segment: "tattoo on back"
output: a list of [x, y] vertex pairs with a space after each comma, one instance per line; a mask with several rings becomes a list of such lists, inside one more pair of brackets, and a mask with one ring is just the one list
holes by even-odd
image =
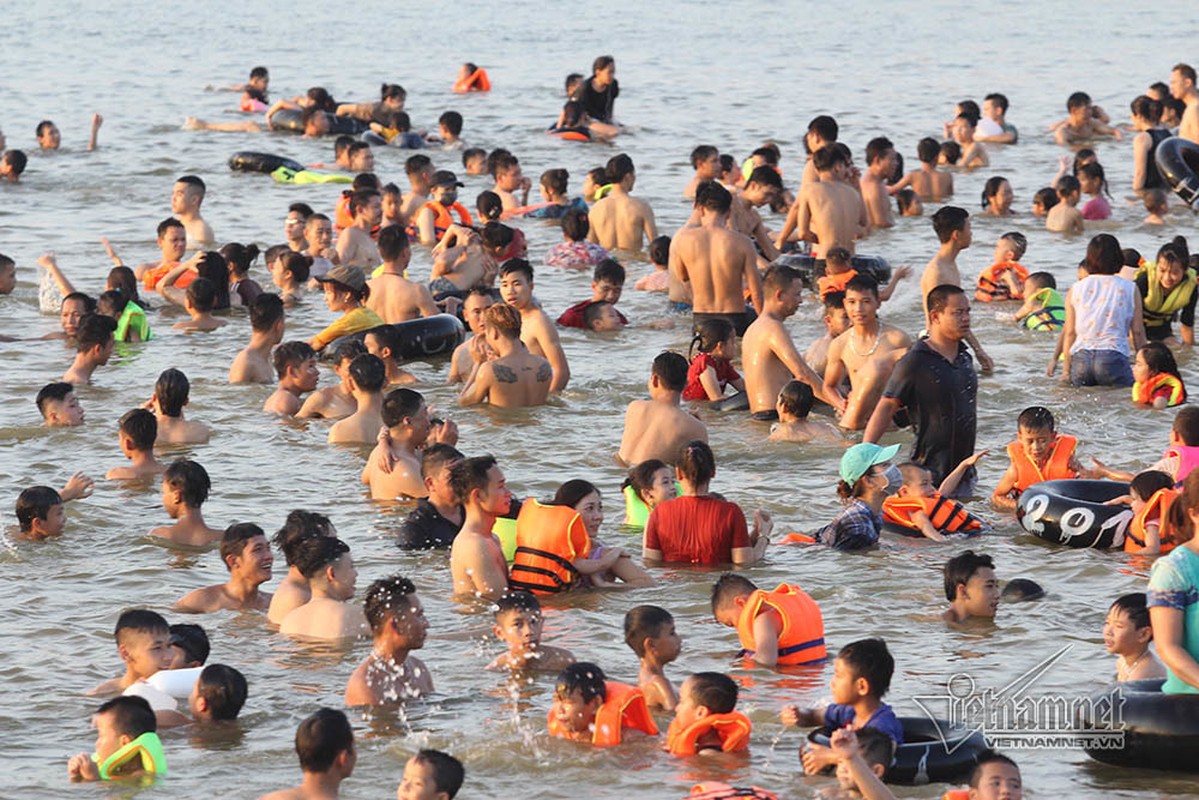
[[547, 361], [539, 366], [536, 377], [537, 382], [548, 382], [552, 377], [552, 367]]
[[517, 380], [517, 375], [511, 367], [495, 364], [493, 370], [497, 381], [503, 383], [515, 383]]

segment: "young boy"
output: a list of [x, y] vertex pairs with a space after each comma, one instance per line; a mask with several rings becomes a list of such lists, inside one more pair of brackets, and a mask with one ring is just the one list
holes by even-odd
[[1004, 234], [997, 241], [992, 265], [984, 270], [979, 276], [974, 296], [978, 302], [998, 302], [1010, 300], [1022, 300], [1024, 296], [1024, 285], [1029, 276], [1028, 270], [1019, 263], [1027, 248], [1027, 238], [1021, 233], [1012, 231]]
[[204, 628], [198, 624], [176, 623], [169, 626], [170, 636], [169, 642], [172, 655], [171, 662], [168, 669], [192, 668], [205, 665], [210, 652], [210, 641]]
[[277, 388], [264, 403], [263, 412], [286, 416], [295, 416], [303, 406], [302, 395], [315, 390], [319, 382], [319, 374], [316, 353], [307, 342], [301, 341], [283, 342], [272, 353], [272, 364], [278, 379]]
[[[601, 261], [595, 268], [591, 286], [593, 293], [592, 298], [571, 306], [558, 317], [557, 321], [559, 325], [566, 327], [587, 328], [583, 313], [591, 304], [601, 301], [615, 305], [621, 297], [626, 278], [626, 270], [617, 262], [611, 258]], [[621, 324], [627, 324], [629, 320], [617, 310], [617, 315]]]
[[171, 326], [175, 329], [190, 331], [210, 332], [224, 326], [227, 321], [215, 318], [212, 314], [216, 297], [216, 290], [212, 282], [205, 278], [199, 277], [190, 283], [186, 289], [184, 308], [190, 316], [189, 320], [181, 321]]
[[460, 113], [452, 110], [441, 113], [438, 122], [438, 137], [444, 150], [463, 149], [463, 143], [461, 139], [461, 132], [463, 128], [464, 120]]
[[1030, 486], [1041, 481], [1090, 477], [1089, 471], [1084, 471], [1076, 456], [1077, 438], [1057, 433], [1052, 413], [1044, 407], [1034, 406], [1023, 410], [1017, 421], [1017, 438], [1007, 446], [1010, 464], [993, 493], [991, 500], [996, 509], [1014, 510], [1020, 494]]
[[115, 344], [114, 335], [117, 325], [116, 319], [95, 313], [85, 315], [79, 324], [75, 334], [76, 354], [72, 365], [61, 378], [62, 382], [75, 385], [90, 385], [92, 375], [97, 368], [108, 363]]
[[184, 418], [183, 409], [189, 402], [190, 382], [184, 373], [173, 367], [162, 372], [156, 382], [154, 394], [146, 407], [155, 413], [158, 427], [157, 444], [198, 444], [208, 442], [210, 435], [209, 427], [201, 423], [188, 421]]
[[426, 696], [434, 690], [430, 673], [424, 663], [409, 653], [423, 647], [429, 626], [413, 583], [408, 579], [395, 575], [372, 583], [365, 596], [364, 613], [373, 634], [373, 645], [370, 655], [354, 670], [346, 686], [344, 699], [347, 706], [373, 706], [401, 704], [408, 700]]
[[790, 380], [780, 391], [776, 405], [779, 421], [772, 425], [769, 440], [773, 442], [795, 442], [800, 443], [815, 442], [847, 446], [846, 442], [837, 426], [824, 419], [810, 419], [809, 415], [814, 401], [814, 395], [809, 385], [797, 380]]
[[726, 675], [714, 672], [700, 672], [689, 676], [681, 686], [678, 705], [668, 731], [664, 749], [676, 756], [707, 755], [722, 752], [740, 752], [748, 749], [752, 725], [745, 715], [735, 710], [738, 694], [737, 683]]
[[598, 300], [588, 302], [582, 309], [583, 328], [592, 332], [613, 332], [622, 330], [627, 322], [613, 304], [606, 301]]
[[1030, 330], [1056, 332], [1064, 328], [1065, 314], [1064, 298], [1057, 292], [1056, 281], [1052, 274], [1045, 272], [1037, 272], [1029, 275], [1024, 285], [1025, 301], [1014, 316], [1014, 320]]
[[304, 540], [297, 548], [295, 564], [310, 585], [311, 596], [308, 602], [294, 609], [280, 623], [280, 633], [314, 639], [336, 640], [357, 638], [368, 633], [368, 625], [362, 609], [349, 602], [354, 595], [357, 572], [350, 554], [350, 547], [337, 538], [329, 537], [317, 537]]
[[983, 526], [982, 521], [968, 512], [962, 505], [951, 499], [967, 470], [988, 452], [984, 450], [965, 459], [935, 489], [932, 482], [932, 473], [921, 465], [910, 462], [898, 465], [903, 479], [899, 492], [884, 499], [882, 510], [884, 521], [918, 532], [935, 541], [946, 541], [946, 534], [962, 532], [979, 532]]
[[[897, 195], [910, 186], [915, 192], [919, 200], [925, 202], [940, 202], [954, 194], [953, 176], [949, 171], [937, 171], [937, 164], [940, 153], [940, 144], [935, 138], [927, 137], [918, 142], [917, 153], [922, 167], [907, 174], [898, 182], [891, 185], [888, 190], [891, 195]], [[903, 216], [909, 216], [908, 212], [903, 210]]]
[[385, 386], [416, 383], [418, 378], [398, 365], [404, 337], [399, 328], [391, 324], [384, 324], [368, 331], [363, 338], [368, 353], [376, 356], [382, 360], [385, 368]]
[[623, 433], [616, 460], [625, 465], [632, 466], [654, 457], [670, 465], [674, 464], [682, 447], [688, 442], [694, 440], [708, 441], [707, 430], [702, 422], [681, 408], [681, 394], [686, 385], [689, 366], [685, 358], [674, 352], [663, 352], [654, 359], [648, 385], [650, 400], [631, 400], [626, 411]]
[[481, 148], [466, 148], [462, 154], [462, 162], [465, 173], [470, 176], [479, 176], [487, 174], [487, 152]]
[[428, 408], [421, 393], [401, 387], [388, 393], [382, 402], [381, 417], [388, 434], [385, 440], [380, 440], [371, 454], [361, 474], [361, 482], [369, 486], [372, 499], [392, 501], [400, 497], [421, 498], [427, 493], [421, 474], [421, 457], [418, 451], [427, 439], [431, 425]]
[[837, 764], [836, 775], [840, 788], [851, 797], [861, 796], [873, 800], [895, 800], [895, 796], [882, 780], [893, 760], [896, 747], [895, 742], [886, 733], [874, 728], [863, 728], [856, 731], [849, 728], [841, 728], [831, 733], [829, 748]]
[[665, 609], [650, 605], [640, 605], [626, 613], [624, 621], [625, 642], [640, 659], [638, 684], [649, 706], [673, 712], [680, 701], [673, 685], [664, 673], [665, 665], [676, 660], [681, 650], [681, 641], [676, 631], [674, 619]]
[[156, 717], [148, 702], [144, 698], [120, 696], [107, 701], [98, 708], [93, 717], [93, 723], [97, 731], [94, 754], [81, 753], [71, 757], [68, 762], [68, 773], [72, 781], [95, 781], [166, 775], [167, 764], [158, 735]]
[[607, 681], [603, 672], [595, 663], [579, 662], [564, 668], [557, 678], [553, 703], [546, 719], [550, 735], [602, 747], [621, 744], [627, 729], [635, 729], [652, 736], [659, 733], [639, 688]]
[[992, 750], [988, 750], [980, 754], [975, 768], [971, 776], [969, 796], [970, 800], [1022, 800], [1022, 780], [1019, 768], [1015, 761]]
[[1078, 179], [1071, 175], [1063, 175], [1058, 181], [1056, 190], [1059, 202], [1047, 212], [1045, 227], [1047, 231], [1075, 235], [1081, 235], [1084, 230], [1084, 223], [1082, 214], [1077, 207], [1080, 198], [1081, 188]]
[[0, 159], [0, 180], [5, 180], [11, 183], [15, 183], [19, 182], [20, 175], [24, 172], [27, 165], [28, 159], [25, 153], [20, 150], [14, 149], [6, 151]]
[[397, 800], [453, 800], [464, 782], [465, 770], [460, 761], [452, 756], [437, 750], [423, 749], [409, 759], [405, 765], [402, 780], [397, 790]]
[[464, 186], [450, 170], [440, 170], [431, 174], [428, 191], [431, 199], [415, 207], [408, 215], [409, 222], [408, 233], [410, 238], [415, 238], [423, 245], [435, 245], [445, 238], [454, 220], [451, 211], [456, 214], [458, 223], [469, 227], [473, 222], [469, 212], [458, 200], [458, 189]]
[[[926, 329], [932, 324], [928, 311], [928, 296], [936, 286], [947, 285], [962, 287], [961, 273], [956, 260], [958, 255], [972, 245], [972, 231], [969, 214], [965, 209], [952, 206], [943, 206], [932, 217], [933, 228], [940, 242], [939, 250], [926, 267], [921, 277], [920, 288], [925, 314]], [[995, 367], [993, 361], [983, 350], [974, 333], [968, 332], [965, 339], [977, 358], [982, 371], [989, 372]]]
[[495, 606], [493, 632], [496, 637], [507, 646], [508, 650], [496, 658], [487, 666], [488, 670], [506, 669], [514, 672], [527, 671], [559, 672], [575, 662], [573, 655], [566, 649], [541, 644], [543, 619], [540, 603], [532, 593], [521, 590], [514, 590], [506, 593], [496, 600]]
[[633, 287], [637, 290], [655, 292], [668, 292], [670, 285], [670, 274], [668, 269], [669, 251], [671, 239], [667, 236], [658, 236], [649, 243], [648, 256], [654, 271], [639, 279]]
[[328, 518], [318, 513], [295, 509], [289, 513], [283, 526], [272, 538], [272, 543], [283, 553], [288, 570], [276, 589], [272, 598], [267, 617], [270, 624], [279, 625], [290, 612], [311, 600], [311, 585], [300, 570], [298, 561], [301, 545], [310, 538], [336, 537], [336, 530]]
[[230, 574], [228, 582], [191, 591], [175, 604], [181, 610], [196, 613], [209, 613], [221, 610], [268, 610], [272, 594], [259, 591], [259, 587], [271, 579], [273, 559], [269, 543], [262, 529], [253, 523], [238, 523], [228, 527], [221, 538], [220, 555]]
[[300, 785], [263, 795], [259, 800], [335, 800], [339, 797], [340, 784], [353, 773], [357, 758], [353, 729], [344, 712], [330, 708], [321, 708], [301, 722], [296, 731], [295, 746], [303, 776]]
[[1168, 196], [1165, 190], [1158, 188], [1145, 190], [1143, 200], [1145, 209], [1149, 212], [1141, 224], [1158, 226], [1166, 223], [1164, 216], [1169, 211]]
[[148, 410], [140, 408], [127, 411], [119, 420], [119, 441], [122, 454], [132, 463], [128, 466], [115, 467], [109, 470], [106, 476], [107, 480], [134, 480], [159, 475], [167, 468], [155, 458], [153, 449], [157, 436], [158, 425], [155, 416]]
[[990, 556], [977, 554], [972, 550], [967, 550], [946, 561], [944, 569], [944, 590], [950, 606], [941, 617], [952, 624], [960, 624], [971, 618], [993, 619], [999, 604], [1000, 588], [995, 574], [993, 561]]
[[194, 547], [205, 547], [222, 538], [225, 531], [209, 527], [203, 519], [201, 507], [208, 498], [211, 487], [211, 483], [207, 472], [199, 463], [185, 459], [178, 459], [164, 471], [162, 485], [162, 504], [170, 518], [178, 521], [169, 526], [153, 528], [148, 535], [165, 538], [173, 544]]
[[64, 382], [53, 382], [43, 387], [38, 393], [35, 401], [46, 427], [72, 427], [82, 425], [84, 421], [84, 412], [73, 390], [73, 384]]
[[283, 300], [277, 294], [260, 294], [251, 302], [249, 315], [252, 329], [250, 344], [238, 353], [231, 365], [228, 377], [229, 384], [255, 383], [269, 384], [272, 379], [271, 350], [284, 339], [285, 315]]
[[148, 679], [158, 671], [169, 668], [174, 655], [170, 646], [170, 631], [167, 621], [156, 612], [146, 609], [131, 609], [121, 613], [114, 628], [114, 639], [118, 648], [118, 653], [126, 668], [122, 676], [106, 681], [88, 692], [89, 695], [104, 695], [120, 693], [138, 681]]
[[496, 598], [508, 590], [507, 564], [498, 538], [491, 532], [497, 517], [509, 511], [512, 496], [493, 456], [466, 458], [452, 466], [450, 474], [450, 483], [458, 499], [465, 506], [465, 518], [462, 528], [452, 543], [450, 564], [452, 575], [454, 596]]
[[1110, 120], [1102, 108], [1095, 106], [1087, 92], [1074, 92], [1068, 97], [1066, 105], [1068, 116], [1051, 126], [1050, 130], [1055, 132], [1055, 141], [1060, 145], [1068, 145], [1076, 141], [1093, 139], [1099, 136], [1113, 136], [1118, 142], [1123, 136], [1118, 128], [1109, 127]]
[[416, 506], [402, 522], [396, 536], [396, 545], [403, 550], [448, 549], [464, 523], [466, 513], [450, 484], [449, 476], [452, 466], [464, 457], [459, 451], [449, 445], [437, 443], [426, 446], [420, 460], [420, 473], [425, 488], [426, 496], [419, 499]]
[[[898, 745], [903, 743], [903, 730], [891, 707], [882, 701], [889, 688], [894, 669], [894, 660], [883, 640], [875, 638], [853, 642], [840, 649], [834, 664], [834, 674], [830, 685], [833, 703], [823, 709], [801, 709], [794, 705], [784, 707], [780, 715], [784, 725], [807, 726], [822, 726], [830, 732], [847, 726], [853, 729], [873, 728], [882, 731]], [[837, 756], [827, 747], [811, 743], [805, 750], [802, 760], [806, 774], [815, 774], [838, 761]]]
[[570, 379], [570, 369], [556, 330], [550, 317], [543, 311], [533, 295], [534, 285], [533, 268], [526, 259], [514, 258], [505, 262], [500, 269], [500, 289], [503, 300], [517, 309], [521, 315], [521, 340], [532, 354], [548, 359], [553, 371], [550, 392], [564, 390]]
[[18, 496], [15, 508], [21, 538], [34, 541], [39, 541], [60, 536], [65, 528], [66, 518], [63, 506], [68, 501], [90, 496], [95, 483], [81, 471], [71, 477], [60, 492], [45, 486], [35, 486], [24, 489]]
[[1167, 676], [1165, 668], [1149, 648], [1153, 635], [1145, 593], [1140, 592], [1122, 595], [1110, 607], [1103, 626], [1103, 638], [1107, 652], [1117, 656], [1116, 676], [1118, 682], [1163, 678]]
[[331, 419], [341, 419], [354, 413], [356, 403], [349, 388], [349, 367], [356, 357], [367, 352], [362, 341], [352, 338], [344, 341], [337, 346], [333, 364], [333, 372], [340, 381], [335, 385], [314, 391], [304, 402], [296, 417], [301, 418], [317, 417]]
[[741, 653], [763, 667], [818, 663], [827, 657], [823, 635], [824, 627], [820, 608], [811, 597], [795, 584], [781, 584], [772, 592], [761, 591], [749, 580], [738, 574], [726, 573], [714, 584], [711, 595], [711, 606], [716, 622], [736, 629], [743, 649]]
[[248, 684], [243, 674], [235, 668], [221, 664], [212, 664], [204, 668], [200, 673], [189, 699], [189, 709], [196, 722], [207, 723], [236, 720], [248, 696]]
[[[804, 361], [809, 364], [813, 371], [820, 376], [824, 376], [828, 362], [828, 352], [832, 341], [851, 327], [851, 322], [845, 309], [845, 292], [832, 292], [823, 298], [823, 321], [825, 328], [825, 334], [813, 342], [803, 356]], [[843, 394], [850, 390], [848, 379], [839, 388]]]
[[328, 443], [366, 444], [374, 442], [382, 424], [383, 389], [386, 378], [386, 369], [381, 359], [368, 353], [356, 356], [350, 364], [348, 372], [348, 386], [356, 405], [356, 411], [348, 417], [337, 422], [329, 429]]

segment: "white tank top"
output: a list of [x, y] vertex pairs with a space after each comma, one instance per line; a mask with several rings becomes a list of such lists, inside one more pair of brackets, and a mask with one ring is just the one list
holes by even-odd
[[1128, 339], [1134, 314], [1137, 290], [1135, 284], [1116, 275], [1088, 275], [1070, 289], [1070, 302], [1074, 310], [1076, 337], [1070, 353], [1082, 350], [1113, 350], [1129, 357], [1130, 351]]

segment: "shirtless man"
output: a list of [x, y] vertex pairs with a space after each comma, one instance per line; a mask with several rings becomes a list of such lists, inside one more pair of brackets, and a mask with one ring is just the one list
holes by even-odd
[[810, 345], [803, 357], [817, 375], [824, 375], [827, 367], [829, 348], [833, 340], [850, 328], [850, 322], [846, 313], [844, 303], [845, 297], [844, 292], [829, 292], [822, 300], [824, 308], [823, 322], [826, 330], [825, 334]]
[[532, 185], [530, 179], [523, 176], [518, 159], [509, 154], [496, 158], [492, 166], [492, 174], [496, 184], [492, 189], [501, 199], [505, 212], [527, 205], [529, 193]]
[[553, 370], [547, 359], [531, 354], [520, 339], [522, 320], [521, 314], [515, 307], [505, 304], [496, 304], [487, 309], [484, 315], [484, 334], [472, 339], [470, 353], [474, 365], [466, 380], [459, 397], [459, 404], [464, 406], [487, 402], [495, 407], [508, 408], [543, 405], [548, 397]]
[[288, 613], [279, 626], [282, 634], [309, 638], [335, 640], [355, 638], [368, 634], [368, 626], [361, 608], [349, 602], [354, 594], [357, 572], [350, 554], [350, 548], [341, 539], [329, 537], [316, 537], [304, 541], [298, 546], [295, 563], [311, 586], [311, 600]]
[[777, 249], [770, 233], [756, 209], [762, 206], [775, 204], [784, 194], [784, 188], [778, 172], [770, 166], [755, 168], [747, 180], [742, 190], [734, 194], [729, 219], [729, 227], [751, 238], [757, 245], [759, 263], [763, 266], [777, 259], [781, 253]]
[[718, 148], [710, 145], [700, 145], [693, 150], [690, 156], [690, 162], [696, 173], [683, 191], [684, 198], [694, 200], [696, 196], [696, 189], [703, 181], [718, 180], [720, 175], [720, 154]]
[[189, 403], [190, 382], [184, 373], [177, 369], [169, 368], [161, 373], [156, 383], [153, 397], [144, 406], [155, 413], [158, 426], [157, 444], [198, 444], [207, 442], [211, 434], [210, 429], [203, 423], [188, 421], [184, 418], [183, 409]]
[[460, 460], [451, 467], [450, 482], [465, 509], [464, 524], [452, 543], [450, 560], [454, 596], [495, 599], [508, 590], [507, 566], [499, 540], [491, 531], [498, 516], [507, 512], [511, 504], [511, 496], [502, 473], [493, 457], [484, 456]]
[[337, 250], [340, 265], [357, 266], [368, 272], [379, 264], [379, 252], [375, 242], [371, 239], [370, 232], [380, 222], [382, 214], [381, 196], [375, 190], [352, 192], [349, 203], [349, 210], [354, 223], [342, 230], [337, 241]]
[[311, 280], [309, 285], [314, 288], [317, 284], [317, 279], [325, 276], [330, 269], [340, 264], [338, 252], [333, 243], [333, 223], [325, 214], [315, 213], [308, 218], [304, 228], [304, 235], [309, 247], [302, 253], [314, 259], [310, 271]]
[[271, 579], [273, 559], [270, 546], [261, 528], [251, 523], [237, 523], [225, 529], [220, 548], [221, 558], [230, 573], [229, 580], [225, 583], [194, 590], [183, 597], [176, 605], [180, 610], [198, 613], [207, 613], [223, 610], [268, 609], [271, 599], [270, 593], [258, 591], [260, 586]]
[[940, 143], [932, 137], [926, 137], [918, 142], [917, 153], [922, 167], [905, 175], [901, 180], [890, 186], [888, 190], [891, 195], [897, 195], [906, 188], [911, 187], [923, 202], [939, 202], [954, 194], [953, 177], [951, 173], [936, 170], [940, 151]]
[[452, 383], [464, 382], [474, 368], [474, 362], [471, 349], [473, 341], [480, 338], [486, 341], [484, 335], [484, 312], [496, 302], [490, 290], [474, 288], [466, 298], [463, 305], [463, 317], [474, 335], [456, 348], [451, 358], [451, 366], [448, 381]]
[[792, 377], [811, 386], [814, 394], [842, 412], [846, 404], [839, 391], [825, 392], [822, 379], [807, 364], [797, 350], [784, 322], [796, 312], [801, 301], [802, 283], [800, 273], [791, 267], [776, 264], [767, 270], [763, 279], [763, 312], [746, 331], [741, 344], [743, 371], [753, 419], [768, 421], [777, 420], [776, 402], [780, 390]]
[[348, 374], [348, 388], [356, 403], [357, 408], [353, 414], [335, 423], [329, 430], [328, 442], [332, 444], [365, 444], [375, 442], [380, 428], [383, 424], [382, 415], [383, 396], [382, 392], [386, 378], [386, 369], [381, 359], [368, 353], [356, 356], [350, 364]]
[[329, 419], [341, 419], [355, 413], [356, 403], [349, 389], [349, 368], [355, 357], [367, 352], [363, 342], [356, 339], [348, 339], [337, 346], [333, 370], [338, 379], [338, 384], [315, 391], [305, 400], [296, 417], [301, 418], [319, 417]]
[[352, 775], [357, 757], [352, 726], [342, 711], [329, 708], [321, 708], [301, 722], [295, 735], [295, 747], [303, 774], [301, 782], [297, 786], [272, 792], [262, 796], [258, 800], [337, 800], [341, 783]]
[[410, 389], [398, 388], [388, 393], [383, 401], [381, 411], [382, 421], [387, 429], [387, 436], [379, 440], [361, 474], [361, 481], [370, 487], [372, 499], [391, 501], [403, 496], [418, 498], [426, 496], [427, 492], [421, 473], [421, 455], [419, 451], [429, 437], [431, 422], [428, 407], [422, 395]]
[[685, 358], [674, 352], [663, 352], [654, 359], [648, 384], [650, 400], [631, 400], [626, 411], [623, 433], [616, 460], [624, 466], [633, 466], [650, 459], [659, 459], [668, 464], [674, 464], [684, 445], [693, 440], [708, 441], [706, 427], [700, 420], [681, 408], [681, 394], [686, 385], [689, 366]]
[[386, 373], [385, 386], [390, 386], [416, 383], [418, 380], [415, 375], [403, 369], [400, 365], [404, 335], [396, 325], [383, 324], [367, 331], [363, 337], [367, 352], [378, 357], [383, 361]]
[[117, 323], [113, 318], [97, 314], [87, 314], [79, 324], [75, 335], [76, 353], [72, 366], [62, 376], [61, 381], [77, 386], [90, 384], [92, 375], [97, 368], [107, 364], [115, 346], [114, 335]]
[[202, 218], [200, 209], [206, 193], [206, 188], [202, 179], [194, 175], [184, 175], [174, 183], [171, 198], [171, 212], [183, 225], [186, 231], [188, 247], [194, 249], [210, 249], [216, 241], [211, 226]]
[[157, 228], [157, 241], [162, 258], [157, 262], [144, 263], [136, 267], [134, 271], [136, 277], [142, 281], [146, 291], [154, 291], [163, 277], [181, 263], [187, 248], [187, 231], [182, 223], [174, 218], [168, 218], [160, 223]]
[[678, 281], [690, 283], [693, 295], [693, 321], [697, 323], [706, 317], [720, 316], [732, 323], [738, 335], [743, 335], [752, 319], [745, 306], [744, 287], [748, 286], [756, 313], [762, 309], [761, 279], [756, 266], [756, 256], [751, 239], [727, 227], [732, 200], [730, 192], [715, 181], [704, 181], [696, 190], [695, 206], [700, 212], [700, 227], [684, 227], [672, 239], [669, 255], [669, 270]]
[[250, 306], [251, 340], [248, 346], [237, 354], [230, 368], [228, 379], [229, 384], [256, 383], [269, 384], [275, 376], [271, 363], [271, 353], [273, 348], [282, 341], [285, 328], [284, 304], [277, 294], [263, 293], [254, 299]]
[[862, 198], [867, 208], [869, 223], [872, 228], [886, 228], [894, 226], [895, 219], [887, 184], [895, 171], [895, 151], [892, 142], [884, 137], [877, 137], [868, 143], [866, 149], [867, 171], [861, 176], [860, 185]]
[[[929, 321], [927, 298], [932, 289], [942, 285], [962, 286], [961, 274], [956, 262], [957, 255], [972, 244], [972, 231], [968, 211], [952, 206], [944, 206], [932, 216], [933, 227], [941, 243], [938, 253], [930, 260], [921, 277], [921, 294], [927, 328]], [[981, 347], [972, 329], [963, 337], [976, 356], [983, 372], [990, 372], [994, 367], [994, 363]]]
[[838, 141], [839, 131], [839, 126], [834, 117], [826, 115], [819, 115], [811, 120], [804, 138], [805, 149], [809, 155], [801, 179], [801, 186], [822, 181], [812, 157], [817, 151]]
[[223, 537], [223, 531], [208, 526], [202, 515], [202, 505], [208, 498], [211, 487], [210, 477], [200, 463], [185, 459], [179, 459], [172, 463], [163, 474], [161, 496], [163, 508], [171, 519], [176, 520], [172, 525], [156, 527], [150, 530], [149, 535], [163, 538], [174, 544], [192, 547], [204, 547], [215, 542]]
[[421, 698], [431, 693], [434, 688], [430, 673], [422, 661], [410, 655], [411, 651], [423, 648], [429, 626], [415, 588], [410, 580], [397, 575], [373, 582], [365, 594], [364, 612], [374, 637], [372, 651], [358, 666], [349, 678], [344, 695], [346, 706], [373, 706], [401, 704], [407, 700]]
[[839, 425], [846, 430], [864, 430], [898, 359], [906, 353], [912, 342], [909, 336], [901, 330], [878, 319], [877, 314], [880, 302], [877, 283], [871, 276], [859, 274], [846, 283], [844, 306], [852, 327], [834, 340], [829, 347], [827, 366], [824, 376], [824, 390], [826, 394], [838, 391], [847, 374], [852, 389]]
[[815, 152], [812, 160], [821, 181], [801, 186], [797, 199], [797, 234], [800, 239], [814, 243], [813, 253], [822, 253], [835, 246], [843, 247], [853, 254], [855, 241], [868, 231], [867, 211], [861, 195], [845, 181], [849, 165], [840, 149], [828, 145]]
[[479, 286], [493, 286], [498, 267], [493, 250], [485, 245], [480, 233], [469, 227], [452, 224], [432, 251], [433, 263], [429, 288], [436, 295], [467, 292]]
[[1199, 143], [1199, 91], [1196, 87], [1196, 70], [1190, 65], [1183, 63], [1179, 63], [1172, 69], [1170, 84], [1170, 92], [1172, 97], [1185, 103], [1185, 109], [1182, 115], [1178, 134], [1180, 138], [1186, 139], [1192, 142]]
[[551, 392], [564, 390], [570, 380], [570, 370], [553, 321], [540, 307], [533, 297], [533, 268], [525, 259], [509, 259], [501, 268], [500, 291], [504, 301], [518, 310], [521, 316], [520, 337], [530, 353], [547, 359], [553, 369], [553, 378], [549, 388]]
[[412, 282], [404, 277], [411, 255], [407, 233], [398, 224], [381, 229], [376, 247], [383, 264], [383, 270], [379, 276], [369, 280], [370, 294], [365, 305], [376, 313], [388, 324], [392, 324], [435, 315], [440, 313], [429, 290], [425, 285]]
[[653, 210], [646, 201], [630, 197], [636, 178], [633, 160], [627, 155], [622, 153], [609, 160], [605, 168], [607, 177], [613, 189], [591, 208], [589, 239], [608, 250], [640, 251], [644, 243], [656, 239], [657, 233]]
[[410, 183], [410, 191], [402, 197], [401, 214], [405, 219], [413, 220], [413, 216], [416, 212], [428, 199], [432, 179], [435, 171], [431, 160], [428, 155], [418, 154], [408, 158], [405, 163], [405, 170]]
[[277, 390], [264, 402], [263, 411], [284, 416], [295, 416], [302, 407], [302, 395], [315, 390], [319, 381], [316, 353], [307, 342], [300, 341], [284, 342], [276, 348], [272, 357], [272, 363], [278, 378]]

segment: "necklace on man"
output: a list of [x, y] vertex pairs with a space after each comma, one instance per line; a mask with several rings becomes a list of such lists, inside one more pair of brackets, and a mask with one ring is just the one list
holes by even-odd
[[851, 330], [849, 340], [849, 344], [852, 351], [855, 355], [861, 358], [868, 357], [874, 354], [878, 347], [881, 341], [881, 323], [878, 328], [874, 342], [868, 351], [864, 353], [859, 352], [854, 343], [854, 336]]

